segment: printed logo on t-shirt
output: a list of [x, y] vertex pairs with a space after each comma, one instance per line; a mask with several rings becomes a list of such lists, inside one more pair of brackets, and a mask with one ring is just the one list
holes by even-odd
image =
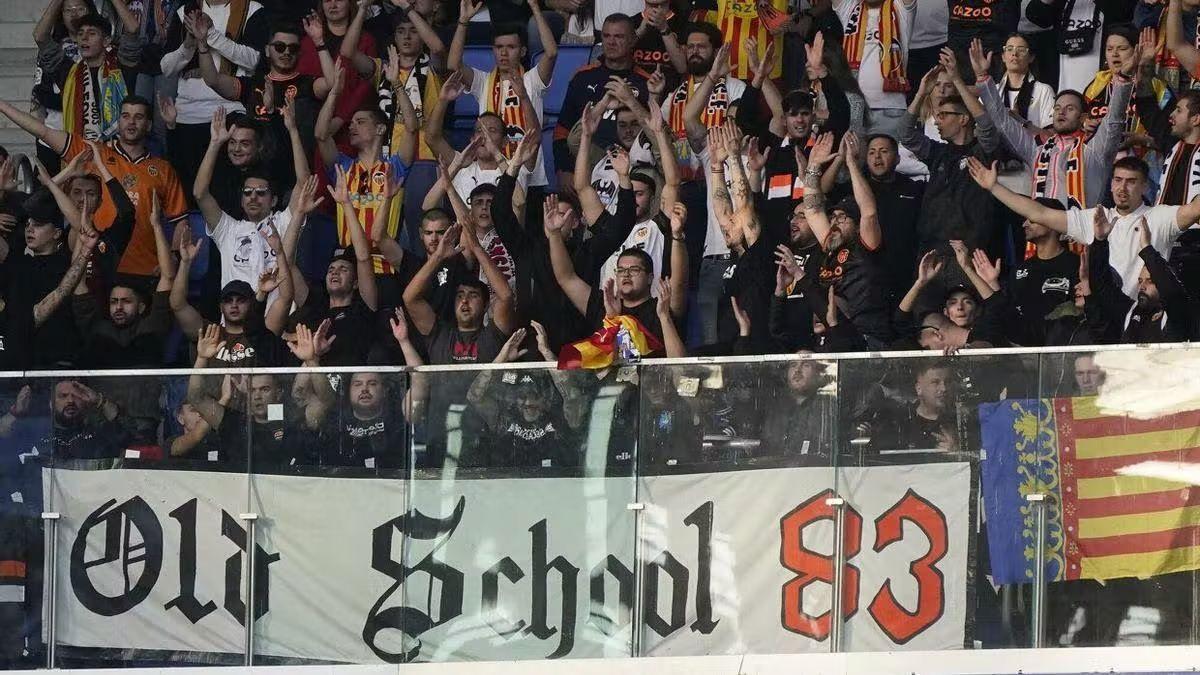
[[231, 343], [228, 342], [220, 347], [216, 355], [217, 360], [230, 363], [235, 363], [255, 356], [255, 349], [251, 346], [247, 345], [240, 341], [234, 341]]
[[1070, 279], [1061, 277], [1053, 277], [1046, 279], [1043, 283], [1041, 290], [1042, 293], [1053, 292], [1070, 293]]
[[460, 340], [455, 340], [451, 345], [450, 359], [454, 361], [465, 362], [476, 362], [478, 359], [478, 347], [477, 342], [464, 342]]

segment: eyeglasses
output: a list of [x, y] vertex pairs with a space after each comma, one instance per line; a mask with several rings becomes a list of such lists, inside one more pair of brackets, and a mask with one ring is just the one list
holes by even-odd
[[253, 195], [262, 197], [270, 194], [270, 189], [266, 187], [259, 187], [255, 188], [242, 188], [242, 194], [245, 198]]
[[275, 49], [279, 53], [283, 53], [298, 54], [300, 50], [300, 43], [286, 43], [277, 41], [270, 43], [270, 46]]
[[941, 119], [952, 116], [965, 116], [965, 113], [954, 111], [940, 111], [935, 114], [935, 118]]
[[631, 276], [637, 274], [644, 273], [648, 270], [641, 266], [632, 266], [630, 267], [617, 267], [615, 271], [615, 276]]
[[1031, 51], [1028, 47], [1020, 46], [1004, 46], [1002, 51], [1005, 53], [1009, 53], [1022, 56], [1027, 54]]

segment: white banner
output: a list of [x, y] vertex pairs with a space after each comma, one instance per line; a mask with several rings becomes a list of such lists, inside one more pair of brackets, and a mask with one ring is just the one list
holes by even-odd
[[[628, 655], [635, 625], [635, 516], [632, 478], [546, 478], [442, 481], [329, 478], [147, 470], [75, 471], [58, 469], [44, 473], [47, 509], [59, 512], [58, 642], [63, 645], [238, 654], [242, 651], [246, 533], [240, 513], [257, 513], [255, 653], [262, 655], [364, 663], [450, 660], [571, 658]], [[651, 654], [779, 653], [827, 650], [832, 521], [825, 501], [834, 480], [830, 469], [801, 468], [640, 478], [645, 593], [641, 647]], [[964, 639], [970, 472], [967, 464], [838, 470], [839, 490], [853, 509], [848, 525], [847, 642], [851, 650], [961, 648]]]

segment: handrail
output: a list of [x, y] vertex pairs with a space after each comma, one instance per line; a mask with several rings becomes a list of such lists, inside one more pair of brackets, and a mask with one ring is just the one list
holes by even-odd
[[[162, 368], [94, 370], [88, 369], [13, 371], [0, 371], [0, 379], [16, 379], [86, 377], [123, 377], [182, 376], [198, 373], [212, 375], [326, 373], [335, 374], [351, 372], [408, 373], [476, 372], [490, 370], [552, 369], [557, 365], [550, 361], [533, 362], [491, 363], [463, 365], [388, 366], [364, 364], [351, 366], [223, 368]], [[926, 358], [942, 357], [941, 353], [922, 350], [874, 351], [831, 353], [807, 353], [706, 357], [654, 358], [623, 364], [629, 366], [716, 365], [814, 360], [824, 362], [862, 360]], [[964, 357], [1140, 351], [1174, 351], [1200, 349], [1200, 344], [1176, 343], [1065, 346], [1057, 347], [1022, 347], [971, 349], [944, 358], [959, 358]]]

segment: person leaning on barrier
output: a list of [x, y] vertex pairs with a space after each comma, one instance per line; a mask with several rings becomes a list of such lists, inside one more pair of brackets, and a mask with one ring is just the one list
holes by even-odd
[[[492, 468], [556, 468], [577, 466], [580, 462], [579, 433], [584, 420], [567, 417], [565, 399], [573, 392], [566, 381], [569, 375], [566, 371], [521, 370], [503, 371], [489, 369], [479, 373], [467, 394], [467, 401], [484, 424], [485, 433], [480, 434], [473, 452], [464, 454], [462, 465]], [[515, 331], [504, 344], [493, 363], [508, 363], [520, 359], [527, 351], [520, 348], [528, 332], [522, 328]], [[539, 354], [546, 361], [557, 360], [548, 343], [545, 328], [536, 322], [531, 322]]]
[[[200, 373], [216, 358], [223, 344], [221, 327], [210, 323], [201, 331], [197, 343], [197, 356], [188, 383], [187, 400], [220, 438], [218, 461], [245, 467], [249, 452], [253, 468], [312, 464], [318, 455], [319, 436], [328, 413], [336, 403], [334, 392], [326, 375], [303, 373], [294, 376], [311, 384], [311, 394], [300, 409], [285, 400], [282, 379], [275, 374], [252, 374], [231, 378], [236, 394], [232, 390], [216, 395], [209, 385], [217, 378]], [[330, 349], [329, 323], [325, 322], [314, 333], [302, 324], [297, 325], [294, 338], [288, 345], [293, 354], [306, 367], [320, 366], [320, 357]]]

